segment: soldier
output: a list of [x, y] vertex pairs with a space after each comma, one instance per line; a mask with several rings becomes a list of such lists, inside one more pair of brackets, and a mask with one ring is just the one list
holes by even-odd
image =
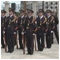
[[24, 14], [24, 10], [20, 10], [20, 17], [18, 19], [18, 25], [19, 29], [18, 27], [19, 35], [19, 41], [20, 49], [23, 49], [22, 38], [22, 32], [24, 28], [25, 17]]
[[26, 11], [25, 15], [26, 13], [25, 17], [29, 16], [28, 15], [28, 11], [31, 9], [26, 9]]
[[[57, 16], [53, 15], [53, 19], [54, 18], [52, 22], [53, 28], [52, 26], [52, 30], [54, 33], [58, 43], [59, 45], [59, 37], [57, 28], [58, 22], [59, 24]], [[52, 44], [54, 42], [52, 38]], [[53, 34], [52, 32], [52, 36], [53, 38]]]
[[45, 16], [44, 15], [44, 11], [41, 9], [39, 9], [38, 13], [38, 17], [36, 19], [35, 23], [37, 26], [35, 27], [38, 27], [34, 30], [37, 32], [37, 41], [38, 47], [38, 51], [43, 51], [44, 47], [44, 29], [46, 28], [44, 28], [46, 20]]
[[27, 48], [27, 52], [29, 53], [26, 53], [32, 55], [33, 53], [33, 46], [34, 48], [33, 44], [34, 46], [33, 41], [33, 32], [34, 28], [33, 30], [34, 26], [33, 25], [34, 19], [33, 15], [32, 17], [33, 12], [34, 11], [30, 10], [28, 11], [28, 15], [25, 20], [25, 25], [26, 37]]
[[[1, 11], [1, 44], [2, 44], [2, 48], [4, 48], [6, 46], [4, 45], [3, 34], [5, 34], [5, 22], [6, 22], [6, 16], [5, 15], [6, 14], [6, 11], [4, 10]], [[3, 33], [4, 32], [4, 33]]]
[[18, 23], [18, 19], [17, 14], [18, 13], [14, 12], [14, 16], [15, 22], [15, 29], [14, 33], [15, 41], [15, 45], [17, 45], [17, 50], [18, 48], [18, 44], [17, 39], [17, 35]]
[[14, 37], [15, 25], [15, 21], [13, 13], [14, 11], [11, 7], [9, 10], [9, 16], [7, 17], [6, 26], [5, 24], [6, 31], [6, 36], [7, 34], [6, 38], [8, 47], [8, 52], [12, 53], [14, 50]]
[[46, 24], [46, 31], [45, 29], [46, 35], [46, 40], [47, 48], [51, 48], [53, 38], [52, 34], [53, 32], [51, 28], [52, 28], [52, 24], [53, 16], [51, 14], [51, 10], [47, 10], [46, 12], [47, 14], [46, 15], [47, 19]]

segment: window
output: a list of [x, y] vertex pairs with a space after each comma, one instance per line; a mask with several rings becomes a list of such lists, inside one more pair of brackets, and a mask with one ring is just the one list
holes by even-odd
[[51, 2], [51, 6], [53, 3], [54, 2]]

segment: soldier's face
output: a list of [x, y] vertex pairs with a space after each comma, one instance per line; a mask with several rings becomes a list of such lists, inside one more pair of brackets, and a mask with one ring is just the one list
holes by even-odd
[[37, 15], [42, 16], [44, 14], [41, 12]]
[[5, 13], [1, 13], [1, 16], [5, 16]]
[[14, 13], [11, 11], [9, 11], [9, 15], [12, 15]]
[[50, 16], [52, 14], [48, 12], [47, 15], [48, 16]]
[[28, 16], [31, 16], [32, 14], [33, 13], [28, 13]]
[[17, 19], [17, 17], [14, 13], [14, 18]]
[[23, 12], [19, 14], [22, 16], [25, 14]]

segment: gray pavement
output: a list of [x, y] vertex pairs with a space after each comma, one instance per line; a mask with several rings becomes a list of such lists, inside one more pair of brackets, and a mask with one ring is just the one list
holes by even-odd
[[32, 55], [26, 55], [27, 53], [27, 49], [25, 50], [26, 52], [24, 56], [23, 51], [24, 50], [16, 49], [16, 47], [13, 53], [5, 53], [5, 50], [3, 49], [1, 49], [1, 59], [59, 59], [59, 45], [57, 44], [53, 44], [51, 48], [50, 49], [46, 48], [44, 48], [44, 50], [42, 52], [38, 51], [34, 51], [34, 54]]
[[[44, 50], [41, 53], [40, 51], [36, 51], [34, 50], [34, 54], [33, 55], [26, 55], [27, 54], [27, 49], [25, 49], [25, 51], [26, 53], [25, 54], [23, 54], [23, 50], [20, 49], [16, 49], [16, 45], [13, 53], [5, 53], [5, 50], [4, 49], [1, 49], [1, 59], [59, 59], [59, 45], [57, 44], [57, 42], [54, 36], [54, 43], [50, 49], [47, 48], [44, 48]], [[45, 44], [46, 44], [46, 43]], [[45, 46], [46, 46], [46, 45]]]

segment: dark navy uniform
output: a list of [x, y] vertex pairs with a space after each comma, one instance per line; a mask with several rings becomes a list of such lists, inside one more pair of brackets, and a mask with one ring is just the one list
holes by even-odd
[[37, 23], [36, 21], [37, 29], [37, 39], [38, 49], [39, 51], [43, 51], [44, 47], [44, 32], [45, 26], [44, 28], [45, 24], [45, 21], [46, 19], [44, 15], [43, 16], [44, 12], [42, 9], [39, 9], [38, 12], [38, 17], [36, 19]]
[[[5, 44], [4, 46], [3, 34], [5, 34], [5, 29], [3, 28], [5, 28], [6, 16], [1, 16], [1, 40], [2, 48], [4, 48]], [[4, 10], [2, 10], [2, 13], [6, 13], [6, 11]]]
[[6, 33], [6, 39], [8, 47], [8, 52], [12, 53], [14, 50], [14, 37], [15, 25], [16, 27], [15, 22], [14, 15], [13, 14], [14, 10], [10, 8], [9, 11], [9, 16], [7, 18], [6, 25], [5, 23]]
[[[59, 45], [59, 37], [57, 27], [58, 22], [58, 18], [55, 16], [53, 16], [54, 20], [53, 18], [52, 25], [52, 30], [53, 30], [57, 40], [57, 41]], [[53, 44], [53, 40], [52, 38], [52, 42]], [[53, 37], [53, 34], [52, 35]]]
[[43, 23], [45, 19], [44, 15], [40, 20], [40, 17], [38, 17], [36, 18], [37, 24], [37, 39], [38, 49], [39, 51], [43, 51], [44, 45], [44, 24]]
[[6, 36], [7, 34], [6, 38], [8, 46], [8, 52], [12, 53], [14, 50], [14, 37], [15, 25], [14, 20], [14, 16], [10, 17], [10, 16], [7, 17], [6, 26]]
[[9, 11], [9, 16], [7, 18], [6, 25], [5, 23], [6, 33], [6, 39], [8, 47], [8, 52], [12, 53], [14, 50], [14, 45], [15, 41], [14, 37], [14, 33], [16, 26], [15, 20], [16, 21], [13, 14], [14, 10], [10, 8]]
[[50, 38], [52, 38], [51, 33], [51, 26], [52, 28], [51, 24], [51, 20], [52, 16], [51, 15], [48, 19], [47, 17], [46, 28], [46, 38], [47, 48], [51, 48], [52, 39]]
[[46, 28], [46, 38], [47, 48], [51, 48], [51, 46], [53, 42], [52, 43], [53, 39], [53, 30], [52, 29], [53, 25], [52, 20], [53, 20], [53, 16], [50, 14], [52, 13], [51, 10], [47, 10], [46, 12], [47, 12], [46, 18], [47, 16]]
[[22, 38], [22, 31], [24, 28], [25, 17], [23, 16], [24, 17], [19, 17], [18, 20], [18, 25], [19, 29], [18, 27], [19, 35], [19, 41], [20, 49], [23, 49]]
[[28, 54], [33, 54], [33, 33], [34, 27], [32, 22], [33, 18], [33, 16], [29, 17], [31, 18], [27, 17], [26, 16], [25, 25], [26, 36], [27, 48]]
[[4, 43], [3, 36], [3, 31], [5, 31], [4, 28], [5, 24], [6, 16], [5, 17], [1, 17], [1, 24], [2, 22], [1, 27], [1, 39], [2, 47], [4, 47]]

